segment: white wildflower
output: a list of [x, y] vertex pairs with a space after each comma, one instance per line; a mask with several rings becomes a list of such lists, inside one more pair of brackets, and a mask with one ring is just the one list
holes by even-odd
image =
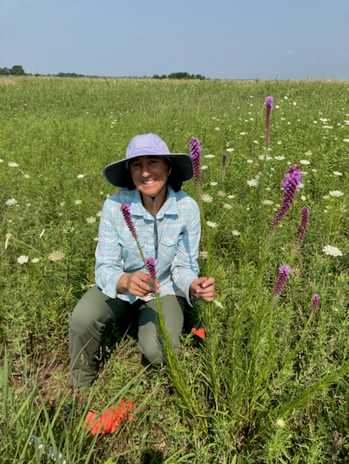
[[234, 148], [227, 148], [226, 151], [229, 152], [233, 152], [234, 150]]
[[29, 179], [30, 177], [30, 175], [28, 174], [24, 174], [24, 178]]
[[337, 176], [342, 176], [342, 173], [337, 171], [333, 171], [333, 174]]
[[217, 195], [222, 198], [223, 198], [227, 195], [226, 194], [225, 192], [220, 190], [220, 191], [217, 192]]
[[252, 187], [257, 187], [259, 183], [260, 182], [256, 179], [251, 179], [253, 180], [249, 180], [248, 179], [247, 184]]
[[201, 170], [207, 170], [208, 168], [208, 166], [204, 165], [202, 167], [201, 165]]
[[14, 198], [10, 198], [12, 199], [7, 200], [5, 204], [8, 206], [11, 206], [17, 204], [17, 200]]
[[204, 156], [204, 158], [211, 159], [211, 158], [215, 158], [215, 155], [211, 154], [208, 154]]
[[96, 214], [97, 217], [101, 217], [102, 213], [102, 211], [98, 211]]
[[333, 190], [335, 191], [330, 191], [329, 194], [330, 196], [335, 197], [340, 197], [344, 195], [343, 192], [342, 192], [338, 190]]
[[17, 260], [18, 264], [23, 264], [28, 263], [29, 259], [29, 257], [24, 255], [21, 255]]
[[235, 197], [235, 195], [228, 195], [227, 198], [232, 199], [236, 198]]
[[208, 226], [212, 228], [216, 228], [218, 225], [217, 223], [209, 221], [206, 222]]
[[276, 160], [280, 160], [281, 161], [285, 159], [285, 157], [283, 156], [275, 156], [274, 160], [275, 159]]
[[308, 160], [300, 160], [300, 164], [305, 165], [309, 165], [310, 163], [310, 161]]
[[247, 134], [246, 132], [240, 132], [239, 136], [240, 135], [242, 135], [243, 136]]
[[87, 223], [92, 224], [92, 223], [96, 222], [96, 217], [88, 217], [86, 220]]
[[306, 199], [308, 198], [304, 195], [301, 195], [301, 199], [304, 201], [308, 200]]
[[40, 258], [34, 258], [30, 261], [33, 263], [34, 263], [34, 264], [39, 262], [40, 260]]
[[200, 251], [199, 256], [200, 254], [200, 258], [205, 259], [209, 258], [208, 257], [208, 252], [206, 251]]
[[6, 250], [8, 247], [9, 239], [13, 236], [11, 235], [13, 234], [9, 233], [4, 237], [6, 237], [5, 242], [4, 249]]
[[97, 241], [98, 241], [98, 237], [96, 237], [92, 240]]
[[232, 205], [225, 203], [223, 203], [223, 208], [228, 209], [232, 209], [233, 208]]
[[82, 202], [82, 200], [78, 199], [77, 200], [76, 199], [74, 203], [77, 205], [80, 205]]
[[214, 130], [216, 131], [220, 131], [220, 128], [219, 127], [215, 127]]
[[9, 162], [8, 165], [10, 167], [19, 167], [19, 164], [15, 162]]
[[202, 194], [201, 197], [202, 201], [207, 203], [211, 203], [213, 200], [212, 196], [211, 196], [208, 194]]
[[276, 426], [282, 428], [284, 428], [286, 424], [284, 420], [280, 418], [276, 420]]
[[253, 160], [249, 159], [248, 158], [247, 163], [252, 164], [253, 162]]
[[349, 139], [343, 139], [343, 142], [349, 143]]
[[2, 159], [0, 159], [0, 163], [3, 163], [5, 161]]
[[271, 200], [266, 199], [261, 202], [265, 205], [272, 205], [275, 203]]
[[216, 182], [210, 182], [211, 187], [212, 186], [215, 186], [219, 184]]
[[65, 255], [63, 252], [59, 251], [54, 251], [47, 257], [52, 261], [59, 261], [63, 259]]
[[217, 307], [222, 308], [223, 308], [223, 307], [222, 303], [218, 301], [215, 299], [214, 298], [213, 302]]
[[343, 255], [341, 251], [336, 247], [330, 245], [326, 245], [323, 249], [322, 251], [327, 255], [333, 256], [338, 257], [336, 256], [341, 256]]
[[232, 230], [232, 235], [235, 236], [239, 236], [241, 233], [237, 230], [233, 229], [235, 230]]
[[79, 179], [81, 179], [85, 177], [85, 174], [80, 174], [76, 177]]

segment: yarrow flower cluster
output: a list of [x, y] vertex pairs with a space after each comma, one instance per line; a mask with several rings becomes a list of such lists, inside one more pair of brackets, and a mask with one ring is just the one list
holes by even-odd
[[275, 295], [279, 295], [282, 291], [287, 279], [291, 272], [291, 268], [287, 265], [282, 265], [284, 266], [279, 267], [279, 276], [276, 282], [274, 289], [274, 293]]
[[270, 227], [274, 228], [281, 219], [289, 210], [294, 199], [297, 190], [301, 184], [302, 173], [300, 169], [299, 165], [291, 164], [285, 176], [284, 180], [282, 184], [284, 192], [284, 197], [281, 205], [279, 209], [274, 217], [270, 223]]
[[304, 207], [302, 208], [301, 217], [301, 221], [297, 231], [297, 240], [299, 245], [302, 245], [307, 227], [308, 225], [310, 215], [310, 211], [308, 207]]
[[202, 180], [201, 173], [201, 153], [202, 151], [199, 140], [198, 138], [191, 138], [189, 144], [190, 150], [190, 154], [192, 158], [194, 174], [194, 179], [196, 183], [200, 185]]
[[338, 190], [333, 190], [335, 191], [330, 191], [329, 194], [330, 196], [335, 197], [339, 197], [343, 196], [343, 192], [342, 192]]
[[47, 257], [52, 261], [59, 261], [63, 259], [65, 255], [63, 252], [59, 251], [54, 251]]
[[5, 204], [8, 206], [11, 206], [17, 204], [17, 200], [14, 198], [10, 198], [12, 199], [7, 200]]
[[207, 194], [202, 194], [201, 198], [203, 202], [210, 203], [214, 200], [213, 199], [211, 195]]
[[333, 257], [341, 256], [344, 254], [336, 247], [330, 245], [326, 245], [323, 249], [323, 251], [326, 255], [335, 256]]

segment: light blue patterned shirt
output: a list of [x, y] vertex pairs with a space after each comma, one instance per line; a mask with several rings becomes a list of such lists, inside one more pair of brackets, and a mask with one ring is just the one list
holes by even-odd
[[[141, 270], [148, 273], [144, 265], [134, 238], [128, 228], [119, 207], [123, 204], [131, 204], [130, 212], [145, 258], [154, 258], [155, 254], [154, 235], [154, 218], [143, 206], [139, 189], [131, 190], [123, 188], [106, 200], [103, 207], [99, 229], [98, 243], [95, 254], [96, 258], [95, 276], [96, 284], [104, 294], [113, 299], [117, 297], [132, 304], [139, 298], [129, 293], [117, 294], [117, 283], [122, 274]], [[189, 292], [190, 285], [198, 276], [198, 253], [200, 237], [200, 214], [198, 204], [183, 191], [176, 192], [168, 185], [168, 196], [163, 206], [157, 214], [158, 240], [158, 258], [156, 262], [156, 272], [160, 285], [160, 295], [176, 294], [185, 297], [190, 305]]]

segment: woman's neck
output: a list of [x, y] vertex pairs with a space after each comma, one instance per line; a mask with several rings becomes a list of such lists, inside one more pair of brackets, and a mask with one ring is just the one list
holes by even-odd
[[141, 194], [142, 203], [149, 213], [154, 217], [154, 198], [155, 200], [155, 204], [156, 212], [157, 214], [165, 202], [167, 197], [167, 186], [165, 185], [163, 189], [153, 197], [151, 197], [142, 193]]

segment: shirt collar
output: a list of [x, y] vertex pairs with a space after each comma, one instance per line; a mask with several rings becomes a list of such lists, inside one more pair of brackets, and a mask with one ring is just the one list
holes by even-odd
[[[168, 195], [164, 204], [159, 212], [158, 211], [157, 218], [160, 219], [167, 215], [178, 215], [176, 196], [172, 186], [168, 184], [167, 187]], [[132, 191], [131, 198], [131, 214], [137, 216], [143, 216], [146, 218], [152, 218], [149, 212], [144, 208], [139, 190], [137, 188]]]

